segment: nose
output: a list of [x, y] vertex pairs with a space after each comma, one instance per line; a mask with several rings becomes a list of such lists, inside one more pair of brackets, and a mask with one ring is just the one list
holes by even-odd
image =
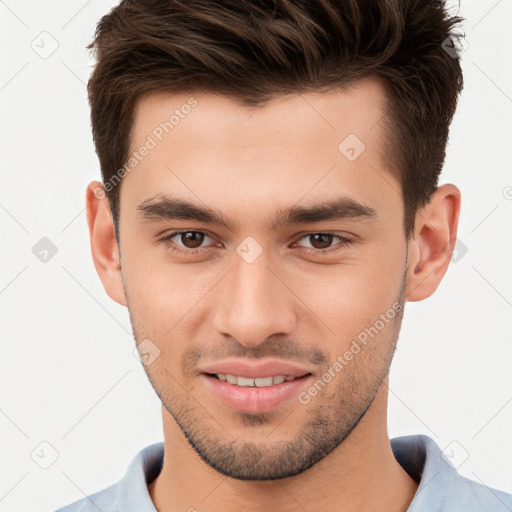
[[256, 346], [262, 343], [271, 336], [275, 336], [279, 334], [290, 334], [295, 329], [297, 318], [293, 298], [293, 294], [287, 287], [284, 280], [275, 269], [271, 269], [264, 251], [256, 261], [249, 263], [235, 255], [234, 260], [234, 267], [222, 282], [222, 287], [216, 297], [215, 306], [214, 327], [221, 335], [233, 337], [240, 343], [246, 346]]

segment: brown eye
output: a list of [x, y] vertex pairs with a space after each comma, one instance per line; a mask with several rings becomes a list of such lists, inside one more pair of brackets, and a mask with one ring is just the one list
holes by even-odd
[[322, 233], [308, 235], [309, 239], [310, 237], [312, 247], [316, 249], [325, 249], [331, 246], [333, 239], [334, 235], [330, 234]]
[[179, 231], [170, 233], [162, 238], [162, 241], [174, 252], [190, 255], [197, 253], [207, 248], [203, 244], [206, 239], [212, 239], [209, 235], [205, 233], [197, 231]]
[[203, 242], [205, 237], [205, 233], [197, 232], [190, 231], [188, 232], [184, 232], [179, 234], [178, 238], [180, 238], [182, 243], [184, 247], [191, 249], [196, 249], [194, 248], [200, 247]]
[[[304, 241], [309, 243], [309, 245], [296, 244], [300, 247], [316, 255], [326, 255], [331, 252], [340, 251], [347, 248], [351, 244], [351, 240], [335, 233], [330, 233], [318, 232], [316, 233], [310, 233], [305, 235], [300, 238], [300, 241]], [[332, 243], [336, 241], [336, 243]]]

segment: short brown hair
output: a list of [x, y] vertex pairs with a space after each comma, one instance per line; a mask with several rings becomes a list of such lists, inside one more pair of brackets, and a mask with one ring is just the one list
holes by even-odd
[[[143, 96], [159, 92], [180, 93], [197, 91], [221, 93], [244, 106], [257, 107], [282, 94], [299, 93], [347, 86], [364, 77], [375, 76], [381, 79], [386, 91], [386, 106], [383, 126], [386, 139], [384, 155], [391, 171], [401, 183], [404, 206], [404, 227], [407, 238], [413, 233], [416, 210], [427, 203], [435, 190], [444, 163], [449, 127], [464, 83], [458, 54], [448, 51], [461, 36], [451, 31], [463, 18], [449, 15], [443, 0], [124, 0], [99, 21], [93, 42], [86, 48], [95, 52], [97, 62], [87, 85], [94, 142], [100, 162], [103, 182], [107, 183], [127, 160], [131, 145], [130, 140], [136, 104]], [[119, 201], [120, 185], [106, 191], [114, 219], [118, 243]]]

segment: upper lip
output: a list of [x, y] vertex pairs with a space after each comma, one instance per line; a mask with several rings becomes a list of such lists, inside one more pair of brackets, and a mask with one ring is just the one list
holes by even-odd
[[283, 375], [281, 376], [288, 376], [301, 377], [311, 372], [307, 369], [299, 365], [288, 362], [276, 360], [268, 360], [256, 362], [250, 362], [232, 359], [205, 365], [200, 368], [201, 373], [218, 374], [229, 374], [249, 378], [267, 377]]

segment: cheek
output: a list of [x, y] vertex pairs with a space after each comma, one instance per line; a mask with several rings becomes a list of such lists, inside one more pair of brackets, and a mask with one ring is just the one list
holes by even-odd
[[[306, 313], [311, 320], [307, 323], [315, 322], [317, 329], [325, 333], [339, 351], [344, 351], [354, 338], [375, 324], [384, 315], [394, 318], [402, 284], [404, 269], [401, 254], [391, 255], [381, 251], [373, 256], [339, 265], [319, 269], [308, 275], [297, 275], [294, 281], [294, 289], [300, 290], [299, 296], [313, 313]], [[385, 322], [386, 326], [383, 332], [387, 329], [389, 322]]]
[[182, 332], [188, 326], [187, 322], [181, 322], [185, 317], [189, 319], [194, 317], [195, 308], [212, 289], [219, 278], [219, 271], [212, 267], [170, 263], [165, 257], [164, 251], [153, 251], [152, 257], [146, 256], [140, 251], [134, 250], [123, 255], [123, 272], [127, 289], [129, 295], [131, 312], [143, 326], [147, 335], [163, 342], [169, 339], [178, 332]]

